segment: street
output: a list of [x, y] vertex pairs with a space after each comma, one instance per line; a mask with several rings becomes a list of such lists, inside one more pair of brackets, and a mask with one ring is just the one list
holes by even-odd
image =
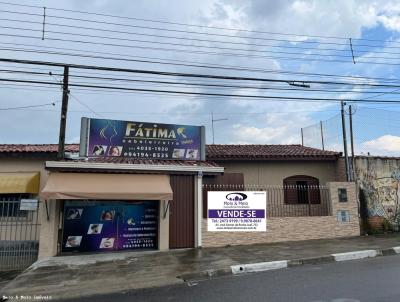
[[107, 295], [94, 298], [74, 299], [74, 301], [163, 301], [231, 301], [306, 302], [371, 302], [400, 301], [400, 256], [390, 256], [371, 259], [318, 265], [309, 265], [281, 270], [258, 273], [235, 277], [225, 277], [201, 282], [189, 285], [180, 285], [134, 291], [126, 293]]

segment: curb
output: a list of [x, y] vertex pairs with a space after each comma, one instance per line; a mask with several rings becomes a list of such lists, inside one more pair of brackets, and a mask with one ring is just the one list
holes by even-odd
[[177, 277], [190, 284], [191, 282], [203, 281], [222, 276], [234, 275], [240, 275], [250, 273], [267, 271], [300, 266], [311, 264], [318, 264], [334, 262], [338, 262], [356, 260], [381, 256], [387, 256], [400, 254], [400, 246], [384, 249], [374, 249], [332, 254], [309, 258], [263, 262], [233, 265], [229, 267], [221, 269], [212, 269], [195, 273], [184, 274]]

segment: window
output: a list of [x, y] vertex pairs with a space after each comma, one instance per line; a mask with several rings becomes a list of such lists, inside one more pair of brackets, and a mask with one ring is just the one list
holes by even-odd
[[288, 177], [283, 180], [284, 190], [284, 200], [285, 204], [320, 204], [321, 202], [320, 192], [319, 185], [319, 181], [317, 178], [305, 175], [297, 175]]
[[25, 217], [28, 215], [28, 211], [20, 211], [20, 203], [21, 199], [28, 198], [29, 198], [29, 194], [0, 194], [0, 218], [11, 217]]
[[347, 202], [348, 200], [347, 193], [347, 189], [345, 188], [339, 188], [338, 191], [339, 202]]
[[339, 210], [337, 213], [337, 221], [340, 222], [349, 222], [350, 220], [350, 218], [349, 211], [345, 210]]
[[307, 181], [296, 181], [297, 202], [298, 203], [305, 204], [309, 203], [309, 199], [308, 196], [309, 194], [308, 189], [308, 185]]

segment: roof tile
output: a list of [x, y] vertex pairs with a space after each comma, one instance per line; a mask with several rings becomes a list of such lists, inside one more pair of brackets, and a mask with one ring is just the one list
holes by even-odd
[[[58, 144], [0, 144], [0, 153], [56, 153], [58, 150]], [[70, 152], [79, 152], [79, 144], [66, 144], [65, 147], [65, 151]]]
[[[303, 146], [298, 144], [288, 145], [235, 145], [231, 144], [219, 145], [206, 145], [206, 152], [207, 160], [237, 160], [272, 159], [335, 159], [342, 154], [339, 152], [329, 151]], [[0, 153], [56, 153], [58, 148], [58, 144], [0, 144]], [[140, 163], [141, 161], [152, 162], [157, 162], [157, 164], [164, 164], [168, 162], [164, 160], [141, 160], [125, 158], [115, 158], [99, 159], [91, 158], [90, 161], [94, 161], [104, 160], [112, 162], [130, 162]], [[79, 152], [79, 144], [66, 144], [65, 148], [67, 152]], [[173, 160], [175, 165], [178, 161]]]
[[207, 145], [206, 148], [207, 159], [212, 160], [217, 160], [240, 159], [244, 160], [249, 159], [295, 159], [308, 158], [323, 159], [334, 159], [342, 155], [339, 152], [329, 151], [308, 147], [296, 144], [290, 145], [217, 145]]

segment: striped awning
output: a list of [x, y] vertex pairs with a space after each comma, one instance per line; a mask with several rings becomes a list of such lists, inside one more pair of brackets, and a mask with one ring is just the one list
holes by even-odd
[[0, 193], [5, 194], [24, 193], [37, 194], [39, 193], [40, 181], [40, 172], [12, 172], [8, 173], [6, 172], [4, 173], [0, 173]]

